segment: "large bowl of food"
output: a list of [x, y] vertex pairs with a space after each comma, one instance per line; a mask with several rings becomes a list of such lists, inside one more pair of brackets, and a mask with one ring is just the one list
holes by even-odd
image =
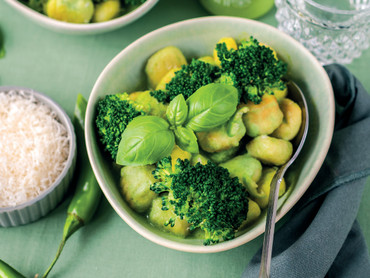
[[28, 18], [38, 24], [46, 28], [59, 32], [69, 34], [97, 34], [111, 31], [127, 25], [138, 19], [144, 15], [154, 7], [158, 0], [67, 0], [5, 0], [9, 5]]
[[323, 67], [301, 44], [275, 28], [249, 19], [217, 16], [193, 19], [173, 24], [154, 31], [135, 41], [115, 57], [102, 72], [94, 86], [88, 102], [85, 133], [88, 155], [97, 179], [108, 201], [123, 220], [142, 236], [158, 244], [181, 251], [204, 253], [224, 251], [246, 243], [264, 232], [270, 181], [277, 169], [292, 156], [293, 143], [302, 121], [302, 110], [289, 96], [289, 81], [293, 81], [301, 88], [308, 102], [310, 126], [306, 142], [298, 158], [289, 169], [281, 185], [277, 216], [278, 221], [293, 207], [310, 185], [322, 165], [331, 141], [334, 123], [334, 103], [331, 83]]

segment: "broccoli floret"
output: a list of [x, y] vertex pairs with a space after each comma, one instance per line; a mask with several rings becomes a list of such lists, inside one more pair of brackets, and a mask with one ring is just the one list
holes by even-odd
[[30, 8], [35, 10], [39, 12], [43, 12], [43, 6], [45, 2], [45, 0], [22, 0], [21, 2], [30, 7]]
[[[127, 5], [133, 6], [137, 6], [142, 4], [147, 1], [145, 0], [120, 0], [121, 4], [125, 6], [129, 6]], [[108, 0], [93, 0], [94, 3], [98, 3], [105, 2]], [[36, 0], [37, 1], [44, 1], [42, 0]], [[29, 0], [31, 1], [33, 1], [31, 0]], [[35, 0], [33, 0], [34, 2]]]
[[[248, 211], [248, 194], [237, 178], [231, 178], [228, 170], [217, 165], [210, 161], [205, 165], [198, 163], [192, 166], [188, 159], [183, 160], [179, 159], [173, 169], [170, 157], [166, 157], [157, 163], [157, 168], [153, 172], [154, 177], [161, 181], [154, 183], [150, 189], [159, 194], [164, 193], [162, 199], [162, 210], [173, 209], [176, 215], [182, 219], [186, 219], [190, 225], [189, 229], [192, 230], [199, 228], [205, 232], [204, 246], [216, 243], [222, 240], [229, 240], [235, 237], [235, 232], [246, 218]], [[175, 225], [175, 217], [167, 221], [164, 225]]]
[[123, 3], [126, 5], [130, 5], [135, 6], [143, 4], [143, 3], [147, 1], [145, 0], [123, 0]]
[[270, 93], [269, 87], [283, 87], [285, 83], [280, 79], [287, 73], [287, 64], [277, 59], [274, 54], [271, 48], [260, 44], [257, 40], [251, 37], [249, 41], [242, 41], [237, 50], [233, 49], [228, 50], [225, 43], [216, 44], [217, 55], [221, 63], [221, 73], [222, 79], [217, 82], [226, 82], [235, 86], [238, 90], [242, 100], [245, 102], [252, 101], [257, 104], [261, 101], [261, 98], [264, 93]]
[[174, 77], [172, 78], [170, 82], [166, 84], [166, 90], [156, 90], [151, 92], [151, 95], [159, 101], [163, 103], [168, 103], [175, 98], [178, 94], [183, 94], [185, 99], [191, 96], [195, 91], [201, 87], [214, 82], [215, 80], [219, 78], [220, 74], [218, 67], [202, 61], [200, 60], [193, 59], [190, 64], [182, 66], [180, 70], [176, 72]]
[[236, 77], [232, 72], [230, 73], [225, 73], [225, 72], [221, 74], [219, 79], [217, 79], [215, 83], [220, 83], [229, 85], [234, 86], [238, 85], [237, 84], [237, 80]]
[[121, 140], [121, 135], [130, 121], [137, 116], [146, 114], [143, 111], [141, 106], [129, 99], [129, 95], [126, 93], [117, 93], [119, 94], [107, 95], [97, 103], [97, 108], [96, 125], [100, 140], [106, 151], [108, 151], [115, 162], [117, 156], [118, 146]]

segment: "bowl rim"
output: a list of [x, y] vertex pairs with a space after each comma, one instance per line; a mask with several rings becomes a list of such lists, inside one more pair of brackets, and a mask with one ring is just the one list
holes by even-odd
[[254, 234], [243, 234], [231, 240], [208, 246], [194, 245], [176, 242], [158, 235], [145, 228], [121, 208], [121, 204], [111, 196], [109, 191], [104, 185], [102, 174], [99, 172], [97, 162], [93, 155], [93, 147], [89, 135], [92, 131], [89, 119], [93, 117], [94, 113], [94, 108], [91, 104], [97, 93], [99, 84], [103, 81], [107, 72], [128, 52], [142, 43], [159, 34], [165, 32], [172, 32], [180, 26], [185, 28], [188, 25], [193, 26], [199, 23], [218, 21], [222, 22], [224, 21], [255, 26], [257, 25], [275, 32], [279, 33], [282, 38], [288, 41], [307, 55], [314, 64], [315, 64], [325, 80], [325, 90], [329, 92], [329, 101], [328, 105], [331, 112], [327, 120], [329, 129], [325, 130], [327, 140], [321, 144], [322, 148], [320, 153], [311, 168], [312, 174], [306, 181], [306, 187], [299, 187], [295, 194], [295, 199], [285, 204], [277, 211], [276, 222], [280, 220], [298, 201], [306, 191], [316, 176], [326, 156], [330, 146], [334, 129], [335, 107], [333, 89], [329, 77], [319, 61], [315, 58], [313, 54], [300, 43], [290, 36], [275, 27], [268, 24], [250, 19], [228, 16], [207, 16], [197, 18], [189, 19], [170, 24], [150, 32], [136, 40], [121, 51], [109, 62], [100, 74], [93, 87], [88, 102], [86, 117], [85, 138], [89, 160], [98, 182], [102, 190], [108, 201], [119, 216], [132, 228], [140, 235], [153, 242], [166, 247], [180, 251], [196, 253], [212, 253], [224, 251], [240, 246], [254, 239], [263, 233], [265, 229], [265, 225], [261, 225], [253, 228]]
[[22, 3], [17, 0], [6, 0], [4, 1], [27, 16], [42, 24], [53, 28], [70, 32], [100, 32], [106, 30], [111, 30], [122, 26], [127, 25], [134, 21], [150, 10], [159, 0], [148, 0], [130, 12], [121, 16], [108, 21], [96, 23], [89, 23], [83, 24], [71, 23], [58, 20], [49, 17], [41, 13], [36, 11]]
[[31, 94], [39, 101], [46, 105], [50, 108], [57, 113], [58, 118], [66, 128], [71, 140], [70, 141], [68, 156], [64, 169], [62, 171], [53, 183], [44, 191], [36, 197], [25, 202], [17, 205], [13, 207], [0, 207], [0, 213], [16, 211], [32, 205], [38, 202], [44, 198], [52, 192], [62, 181], [65, 178], [73, 164], [74, 157], [76, 156], [77, 146], [76, 141], [76, 137], [73, 125], [69, 117], [65, 111], [61, 106], [48, 96], [44, 94], [29, 88], [18, 86], [0, 86], [0, 92], [18, 91], [23, 91], [27, 93]]

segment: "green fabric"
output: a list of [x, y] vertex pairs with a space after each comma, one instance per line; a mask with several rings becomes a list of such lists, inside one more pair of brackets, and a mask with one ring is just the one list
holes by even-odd
[[[210, 15], [196, 0], [161, 0], [146, 16], [131, 24], [116, 31], [94, 36], [72, 36], [52, 32], [35, 24], [8, 6], [4, 1], [0, 1], [0, 27], [4, 36], [5, 57], [0, 60], [0, 85], [16, 85], [33, 88], [50, 96], [56, 101], [72, 116], [77, 94], [81, 93], [87, 98], [99, 74], [110, 60], [131, 42], [149, 32], [165, 25], [186, 19]], [[168, 249], [155, 244], [140, 236], [120, 218], [103, 197], [95, 220], [72, 236], [66, 246], [50, 277], [178, 277], [240, 277], [248, 263], [263, 243], [260, 237], [243, 246], [225, 252], [213, 254], [191, 254]], [[45, 271], [55, 254], [61, 237], [67, 207], [70, 200], [69, 195], [62, 204], [47, 216], [36, 222], [25, 226], [13, 228], [0, 228], [0, 258], [19, 270], [27, 277], [32, 277], [36, 273], [40, 274]], [[370, 93], [370, 78], [368, 78], [368, 65], [370, 61], [370, 49], [347, 67], [363, 84], [366, 90]], [[368, 182], [363, 195], [358, 217], [359, 222], [368, 244], [370, 243], [370, 187]], [[275, 26], [274, 9], [259, 20]]]
[[[366, 179], [370, 174], [370, 148], [368, 141], [370, 134], [370, 97], [361, 85], [351, 73], [343, 67], [338, 65], [330, 65], [325, 67], [333, 85], [336, 107], [336, 119], [334, 135], [328, 154], [317, 176], [307, 191], [289, 214], [289, 219], [281, 229], [276, 232], [271, 267], [271, 277], [368, 277], [370, 270], [370, 257], [356, 217]], [[242, 277], [257, 277], [259, 272], [261, 257], [259, 251], [246, 269]]]

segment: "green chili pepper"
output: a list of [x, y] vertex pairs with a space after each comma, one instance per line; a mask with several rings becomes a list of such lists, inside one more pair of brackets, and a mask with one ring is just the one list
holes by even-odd
[[5, 49], [4, 44], [3, 33], [1, 29], [0, 30], [0, 59], [4, 57], [5, 55]]
[[0, 259], [0, 278], [26, 278], [16, 270], [6, 263]]
[[77, 101], [75, 108], [73, 122], [77, 140], [78, 157], [77, 155], [77, 163], [80, 167], [77, 172], [78, 173], [76, 190], [67, 211], [67, 216], [64, 227], [62, 239], [57, 252], [56, 256], [42, 278], [46, 278], [59, 257], [68, 238], [76, 231], [90, 220], [96, 210], [100, 200], [101, 194], [101, 190], [95, 178], [94, 174], [88, 161], [84, 137], [85, 116], [87, 103], [86, 99], [82, 95], [78, 94]]

